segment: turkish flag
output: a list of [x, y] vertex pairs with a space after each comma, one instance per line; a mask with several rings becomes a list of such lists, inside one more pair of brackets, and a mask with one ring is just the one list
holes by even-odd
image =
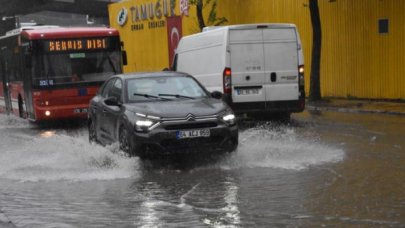
[[167, 25], [168, 39], [169, 59], [169, 65], [172, 65], [174, 56], [179, 42], [182, 36], [182, 20], [181, 16], [173, 16], [167, 18]]

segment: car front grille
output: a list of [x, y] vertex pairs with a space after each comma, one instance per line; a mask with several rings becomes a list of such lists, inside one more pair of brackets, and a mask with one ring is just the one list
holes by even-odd
[[217, 127], [217, 123], [213, 122], [187, 122], [183, 123], [169, 124], [163, 127], [166, 130], [176, 130], [193, 129], [210, 128]]

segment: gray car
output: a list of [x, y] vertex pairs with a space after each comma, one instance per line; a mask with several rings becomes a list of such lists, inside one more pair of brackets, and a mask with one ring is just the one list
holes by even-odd
[[212, 152], [217, 153], [234, 151], [238, 144], [238, 129], [234, 113], [226, 103], [222, 101], [220, 92], [209, 93], [200, 83], [191, 76], [183, 73], [173, 72], [157, 72], [153, 73], [124, 74], [113, 76], [101, 86], [98, 93], [90, 102], [88, 124], [90, 141], [94, 141], [104, 145], [119, 142], [120, 148], [129, 154], [143, 157], [158, 154], [189, 153], [193, 152], [206, 153]]

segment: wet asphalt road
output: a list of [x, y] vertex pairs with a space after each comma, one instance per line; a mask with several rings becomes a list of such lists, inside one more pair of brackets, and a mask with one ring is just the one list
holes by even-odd
[[88, 144], [87, 131], [85, 127], [65, 128], [39, 128], [22, 120], [0, 115], [0, 222], [0, 227], [5, 225], [4, 220], [11, 221], [7, 226], [28, 227], [279, 227], [317, 227], [322, 226], [347, 227], [405, 227], [405, 130], [405, 116], [399, 116], [326, 112], [294, 114], [290, 123], [246, 123], [241, 126], [239, 149], [234, 153], [223, 157], [209, 159], [199, 158], [176, 159], [172, 161], [142, 160], [127, 157], [119, 151], [117, 144], [106, 147]]

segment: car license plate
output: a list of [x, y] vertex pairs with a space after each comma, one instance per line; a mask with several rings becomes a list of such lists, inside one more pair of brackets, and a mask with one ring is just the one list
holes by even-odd
[[237, 94], [240, 95], [256, 95], [260, 93], [260, 89], [258, 88], [251, 88], [247, 89], [237, 89]]
[[75, 114], [80, 113], [87, 113], [88, 111], [88, 109], [86, 108], [76, 108], [78, 109], [74, 109], [74, 113], [77, 113]]
[[198, 130], [191, 130], [177, 131], [176, 134], [176, 138], [179, 139], [190, 138], [205, 137], [209, 137], [210, 135], [210, 130], [208, 129], [202, 129]]

